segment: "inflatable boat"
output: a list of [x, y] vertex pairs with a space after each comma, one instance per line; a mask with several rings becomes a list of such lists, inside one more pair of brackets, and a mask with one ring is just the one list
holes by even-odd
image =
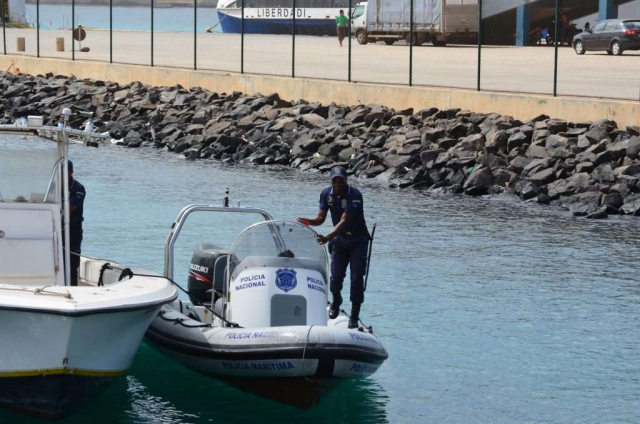
[[316, 241], [317, 234], [309, 227], [294, 222], [274, 221], [266, 211], [255, 208], [241, 208], [194, 205], [183, 209], [172, 227], [165, 249], [165, 276], [173, 280], [173, 246], [188, 215], [195, 211], [210, 211], [260, 214], [265, 220], [246, 228], [227, 250], [213, 244], [201, 243], [196, 246], [190, 266], [188, 281], [189, 300], [178, 300], [163, 307], [146, 334], [146, 340], [163, 353], [193, 370], [226, 382], [241, 389], [267, 398], [305, 408], [318, 403], [324, 393], [345, 379], [363, 378], [376, 372], [389, 355], [370, 327], [348, 328], [348, 317], [344, 311], [335, 319], [328, 319], [328, 256], [325, 248]]

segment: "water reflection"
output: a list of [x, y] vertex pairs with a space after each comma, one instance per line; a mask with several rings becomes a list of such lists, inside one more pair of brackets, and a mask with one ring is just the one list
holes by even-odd
[[126, 414], [131, 418], [130, 422], [143, 423], [159, 422], [202, 423], [206, 422], [227, 423], [253, 422], [260, 417], [268, 417], [269, 421], [282, 423], [319, 422], [351, 423], [355, 422], [372, 423], [388, 422], [386, 411], [388, 398], [383, 388], [374, 381], [369, 380], [346, 382], [328, 394], [319, 405], [308, 410], [303, 410], [269, 401], [241, 391], [209, 377], [190, 371], [165, 358], [148, 346], [144, 345], [138, 357], [145, 359], [136, 361], [134, 375], [128, 378], [128, 392], [131, 397], [130, 402], [131, 408]]

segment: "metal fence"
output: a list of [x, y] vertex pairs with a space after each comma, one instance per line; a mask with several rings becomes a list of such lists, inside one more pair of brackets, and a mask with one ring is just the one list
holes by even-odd
[[[107, 62], [285, 76], [293, 78], [309, 77], [343, 81], [459, 88], [478, 90], [536, 94], [581, 96], [640, 101], [640, 53], [629, 49], [619, 56], [604, 48], [600, 52], [587, 47], [587, 54], [576, 54], [572, 39], [587, 22], [592, 29], [599, 18], [640, 19], [640, 0], [540, 0], [532, 2], [512, 1], [515, 7], [504, 7], [505, 1], [491, 0], [456, 0], [461, 3], [477, 3], [478, 31], [455, 33], [446, 46], [434, 39], [431, 45], [424, 45], [425, 37], [414, 20], [418, 14], [414, 8], [426, 0], [400, 0], [396, 2], [409, 10], [409, 30], [402, 39], [382, 38], [376, 43], [361, 44], [355, 28], [348, 27], [344, 47], [340, 47], [335, 36], [306, 36], [305, 19], [300, 12], [300, 0], [285, 0], [289, 18], [280, 20], [287, 34], [258, 34], [246, 30], [251, 17], [245, 17], [245, 0], [238, 2], [242, 6], [238, 33], [206, 32], [206, 28], [216, 20], [215, 0], [190, 0], [179, 8], [168, 8], [159, 0], [148, 0], [145, 6], [125, 7], [120, 0], [109, 0], [108, 6], [80, 6], [73, 0], [55, 6], [41, 5], [39, 0], [27, 9], [29, 27], [11, 28], [2, 9], [3, 54], [21, 54], [40, 57], [103, 61]], [[357, 0], [342, 0], [350, 22]], [[600, 9], [603, 3], [613, 7], [605, 13]]]

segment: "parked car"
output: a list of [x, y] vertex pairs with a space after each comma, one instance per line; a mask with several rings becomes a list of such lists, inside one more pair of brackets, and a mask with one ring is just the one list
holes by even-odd
[[620, 55], [627, 50], [640, 50], [640, 20], [625, 20], [613, 19], [609, 20], [598, 21], [592, 28], [577, 35], [573, 39], [573, 46], [575, 51], [578, 55], [582, 55], [587, 51], [605, 51], [611, 55]]

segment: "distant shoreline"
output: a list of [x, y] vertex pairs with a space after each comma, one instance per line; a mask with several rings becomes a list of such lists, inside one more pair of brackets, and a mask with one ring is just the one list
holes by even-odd
[[[154, 8], [165, 8], [184, 7], [186, 8], [193, 7], [193, 0], [154, 0]], [[126, 0], [124, 3], [119, 2], [113, 7], [150, 7], [151, 0]], [[100, 6], [109, 7], [109, 0], [75, 0], [75, 6]], [[40, 5], [52, 5], [69, 6], [69, 0], [40, 0]], [[210, 0], [203, 4], [199, 1], [197, 6], [200, 8], [215, 8], [217, 1], [212, 1]], [[26, 0], [26, 4], [33, 6], [37, 5], [35, 0]]]

